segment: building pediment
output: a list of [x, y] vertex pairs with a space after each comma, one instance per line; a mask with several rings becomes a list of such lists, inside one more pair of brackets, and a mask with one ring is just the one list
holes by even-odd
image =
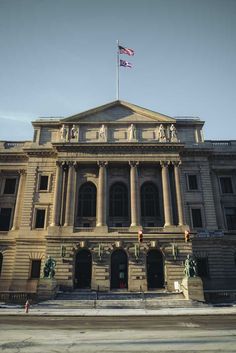
[[124, 123], [146, 123], [156, 122], [165, 123], [175, 123], [176, 119], [138, 106], [126, 102], [120, 101], [115, 101], [113, 102], [81, 113], [80, 113], [61, 120], [66, 123]]

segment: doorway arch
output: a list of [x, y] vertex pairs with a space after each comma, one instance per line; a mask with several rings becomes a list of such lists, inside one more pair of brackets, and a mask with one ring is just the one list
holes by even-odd
[[154, 289], [163, 288], [164, 286], [164, 268], [163, 255], [161, 251], [157, 249], [153, 249], [148, 251], [146, 259], [147, 271], [147, 285], [148, 289]]
[[74, 281], [75, 285], [75, 288], [84, 289], [89, 289], [91, 288], [91, 284], [92, 264], [92, 258], [91, 253], [90, 251], [86, 249], [82, 249], [76, 254], [75, 267], [75, 277]]
[[125, 251], [121, 249], [118, 249], [113, 252], [111, 256], [111, 289], [127, 289], [128, 287], [128, 260], [127, 255]]

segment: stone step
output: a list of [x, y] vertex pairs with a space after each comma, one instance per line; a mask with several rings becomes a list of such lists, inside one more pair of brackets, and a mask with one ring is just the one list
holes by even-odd
[[104, 300], [100, 301], [99, 300], [91, 301], [92, 300], [87, 301], [83, 300], [83, 301], [76, 300], [68, 301], [64, 301], [60, 300], [60, 301], [53, 300], [44, 302], [37, 305], [38, 307], [43, 308], [49, 307], [59, 309], [73, 309], [77, 308], [86, 309], [86, 308], [91, 309], [95, 308], [98, 309], [117, 309], [115, 308], [123, 309], [127, 308], [140, 309], [147, 309], [170, 308], [178, 308], [195, 307], [199, 307], [204, 306], [204, 304], [190, 301], [191, 300], [179, 299], [180, 300], [162, 301], [149, 301], [137, 300], [117, 301], [113, 300], [105, 301]]
[[174, 299], [180, 299], [184, 298], [182, 293], [167, 292], [162, 291], [158, 292], [132, 293], [134, 292], [111, 292], [107, 293], [101, 292], [90, 292], [74, 291], [72, 292], [62, 292], [58, 293], [56, 299], [59, 300], [130, 300], [135, 299], [133, 300], [150, 299], [159, 299], [163, 298]]

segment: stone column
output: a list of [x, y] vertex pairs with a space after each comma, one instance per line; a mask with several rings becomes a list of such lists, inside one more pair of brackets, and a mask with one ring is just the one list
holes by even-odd
[[181, 189], [180, 180], [180, 174], [179, 167], [181, 163], [180, 161], [176, 161], [178, 162], [173, 162], [174, 166], [174, 175], [175, 179], [176, 197], [177, 204], [178, 218], [178, 225], [181, 226], [184, 224], [183, 206], [182, 199]]
[[137, 167], [139, 163], [137, 162], [129, 162], [130, 168], [130, 190], [131, 210], [131, 227], [136, 227], [140, 225], [139, 214], [138, 199], [139, 201], [138, 192], [138, 184]]
[[171, 201], [170, 194], [170, 188], [169, 177], [168, 168], [169, 162], [164, 161], [160, 163], [162, 168], [162, 182], [163, 192], [164, 212], [165, 222], [164, 226], [170, 226], [173, 224], [172, 217]]
[[19, 179], [17, 195], [15, 207], [13, 223], [12, 228], [12, 230], [15, 230], [19, 228], [19, 219], [20, 205], [22, 198], [22, 191], [23, 181], [25, 174], [25, 170], [20, 170], [19, 173]]
[[54, 193], [53, 204], [52, 221], [51, 226], [57, 226], [59, 225], [60, 215], [61, 198], [62, 194], [62, 163], [57, 161], [56, 164], [57, 166], [55, 178], [55, 182]]
[[75, 171], [73, 162], [68, 162], [68, 172], [67, 189], [66, 196], [65, 215], [65, 219], [64, 226], [72, 226], [74, 213], [73, 211], [74, 209], [74, 199], [75, 189], [73, 188], [74, 182]]
[[107, 209], [106, 200], [107, 194], [106, 190], [107, 180], [107, 171], [106, 166], [107, 168], [107, 162], [100, 162], [99, 160], [98, 164], [99, 168], [99, 178], [98, 182], [97, 199], [97, 221], [96, 226], [99, 227], [107, 227]]

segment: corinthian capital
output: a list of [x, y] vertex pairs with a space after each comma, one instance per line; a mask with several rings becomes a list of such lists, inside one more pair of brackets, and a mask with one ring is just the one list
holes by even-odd
[[133, 168], [138, 166], [139, 164], [139, 162], [137, 161], [129, 161], [129, 163], [130, 167], [134, 167]]
[[172, 161], [172, 165], [175, 167], [180, 167], [180, 166], [182, 163], [180, 160], [178, 161]]
[[170, 165], [170, 161], [160, 161], [160, 164], [162, 168], [167, 167]]
[[97, 164], [99, 167], [99, 168], [102, 167], [106, 167], [108, 164], [108, 162], [106, 161], [98, 161]]

